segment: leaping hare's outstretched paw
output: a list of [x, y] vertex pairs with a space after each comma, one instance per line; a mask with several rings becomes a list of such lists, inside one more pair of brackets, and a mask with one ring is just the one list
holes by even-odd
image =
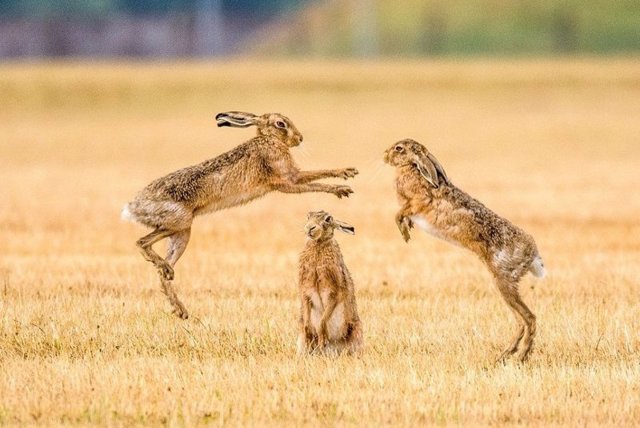
[[359, 173], [357, 169], [355, 168], [344, 168], [346, 169], [338, 170], [336, 177], [345, 179], [346, 181], [348, 178], [352, 178], [354, 177]]
[[330, 191], [340, 199], [343, 197], [349, 197], [350, 194], [354, 193], [352, 189], [348, 186], [336, 186]]

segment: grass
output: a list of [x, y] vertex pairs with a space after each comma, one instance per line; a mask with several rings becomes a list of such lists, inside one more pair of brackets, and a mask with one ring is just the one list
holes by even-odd
[[[640, 85], [637, 59], [487, 62], [331, 63], [129, 64], [13, 64], [0, 66], [0, 158], [2, 255], [0, 263], [0, 424], [219, 425], [414, 425], [418, 424], [637, 425], [640, 421], [640, 329], [638, 189]], [[178, 291], [193, 317], [184, 322], [172, 316], [151, 266], [140, 257], [133, 244], [145, 229], [119, 220], [120, 206], [149, 181], [169, 171], [211, 157], [253, 136], [253, 130], [215, 129], [214, 113], [231, 109], [288, 114], [305, 135], [305, 145], [293, 153], [304, 168], [357, 166], [362, 173], [351, 183], [357, 194], [345, 202], [328, 195], [270, 195], [249, 205], [197, 219], [187, 252], [176, 268]], [[436, 154], [455, 183], [534, 235], [550, 274], [541, 282], [527, 277], [520, 286], [525, 300], [537, 315], [540, 327], [532, 358], [525, 366], [493, 364], [516, 326], [481, 264], [469, 253], [417, 232], [409, 246], [402, 241], [393, 221], [396, 205], [390, 168], [382, 165], [381, 152], [396, 140], [409, 136], [423, 142]], [[322, 208], [355, 225], [357, 235], [338, 237], [356, 283], [358, 303], [365, 330], [366, 350], [362, 358], [297, 358], [294, 351], [297, 325], [296, 262], [304, 241], [301, 230], [307, 210]]]

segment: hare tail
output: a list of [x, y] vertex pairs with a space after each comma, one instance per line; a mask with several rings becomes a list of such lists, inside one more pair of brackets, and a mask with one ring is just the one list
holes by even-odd
[[127, 221], [132, 221], [132, 222], [136, 221], [136, 220], [129, 207], [129, 203], [128, 203], [126, 204], [125, 204], [121, 212], [121, 219]]

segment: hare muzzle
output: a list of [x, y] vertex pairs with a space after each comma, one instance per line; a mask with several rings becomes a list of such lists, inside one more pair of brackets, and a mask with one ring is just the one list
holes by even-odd
[[316, 239], [321, 235], [322, 231], [318, 226], [314, 225], [310, 225], [305, 228], [306, 230], [306, 235], [311, 239]]

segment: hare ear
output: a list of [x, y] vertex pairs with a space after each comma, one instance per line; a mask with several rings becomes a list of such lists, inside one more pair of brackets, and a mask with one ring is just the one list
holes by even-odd
[[433, 154], [429, 153], [428, 152], [427, 157], [435, 167], [438, 173], [442, 178], [446, 184], [451, 184], [443, 167], [442, 166]]
[[251, 113], [233, 111], [216, 114], [216, 118], [217, 126], [220, 127], [227, 126], [244, 128], [257, 124], [257, 116]]
[[421, 175], [426, 179], [429, 184], [435, 188], [439, 187], [438, 177], [436, 168], [427, 155], [420, 154], [414, 158], [414, 164], [418, 170]]
[[333, 222], [334, 226], [341, 231], [348, 234], [355, 235], [355, 228], [352, 226], [344, 222], [340, 221], [334, 219]]

